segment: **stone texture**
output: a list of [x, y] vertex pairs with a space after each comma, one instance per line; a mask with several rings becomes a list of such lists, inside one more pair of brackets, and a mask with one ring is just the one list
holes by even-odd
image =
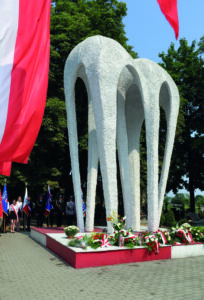
[[[113, 210], [117, 212], [118, 205], [117, 198], [116, 149], [117, 144], [125, 213], [127, 220], [127, 227], [131, 227], [135, 230], [140, 230], [140, 160], [139, 147], [141, 127], [145, 119], [146, 132], [148, 180], [147, 184], [148, 206], [148, 230], [155, 231], [158, 227], [168, 175], [179, 107], [179, 98], [178, 91], [173, 81], [166, 71], [150, 60], [144, 59], [133, 60], [123, 47], [114, 40], [100, 36], [95, 36], [87, 39], [75, 47], [67, 59], [64, 74], [64, 83], [66, 100], [70, 151], [72, 166], [72, 172], [77, 213], [77, 223], [81, 231], [84, 232], [80, 185], [81, 187], [78, 154], [78, 144], [74, 89], [77, 76], [84, 81], [88, 95], [88, 163], [87, 186], [87, 208], [86, 229], [92, 231], [94, 224], [94, 213], [98, 163], [100, 161], [106, 210], [106, 216], [110, 215]], [[160, 182], [158, 182], [158, 154], [160, 106], [164, 108], [167, 121], [167, 131], [165, 151]], [[113, 230], [108, 223], [108, 231]]]
[[67, 299], [72, 300], [81, 299], [96, 300], [109, 299], [113, 300], [134, 299], [136, 298], [142, 300], [152, 299], [183, 300], [202, 300], [204, 297], [204, 289], [203, 280], [204, 272], [203, 268], [204, 260], [204, 256], [181, 259], [158, 261], [110, 266], [105, 267], [82, 269], [74, 269], [65, 263], [52, 253], [29, 238], [29, 235], [24, 233], [6, 234], [0, 235], [0, 299], [5, 300], [13, 300], [15, 294], [15, 300], [37, 299], [58, 300]]

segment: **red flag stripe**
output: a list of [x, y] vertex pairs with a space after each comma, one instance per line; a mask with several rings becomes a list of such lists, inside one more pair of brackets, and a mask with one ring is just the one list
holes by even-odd
[[10, 92], [6, 124], [2, 140], [0, 146], [0, 161], [11, 161], [27, 163], [31, 151], [33, 147], [40, 128], [43, 116], [46, 98], [48, 79], [49, 57], [49, 39], [50, 17], [50, 0], [19, 0], [19, 9], [18, 28], [14, 54], [14, 58], [11, 79]]
[[0, 174], [6, 176], [10, 176], [11, 170], [11, 162], [0, 162]]
[[178, 39], [179, 31], [179, 26], [178, 13], [177, 4], [177, 0], [157, 0], [158, 3], [162, 12], [174, 30], [176, 38], [177, 39]]
[[28, 204], [26, 204], [23, 208], [23, 210], [26, 214], [27, 215], [28, 215], [30, 210]]

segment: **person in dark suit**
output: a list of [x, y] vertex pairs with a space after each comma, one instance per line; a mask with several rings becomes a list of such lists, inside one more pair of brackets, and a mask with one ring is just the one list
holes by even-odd
[[70, 195], [69, 200], [66, 204], [66, 211], [67, 221], [67, 225], [73, 225], [75, 217], [75, 203], [73, 201], [73, 196], [71, 196]]
[[50, 209], [50, 223], [51, 227], [53, 227], [54, 221], [54, 215], [55, 209], [54, 204], [53, 197], [51, 194], [50, 201], [51, 206]]
[[37, 223], [37, 227], [43, 227], [43, 221], [45, 210], [45, 206], [43, 202], [43, 198], [42, 195], [40, 195], [39, 200], [38, 199], [36, 207]]
[[61, 227], [62, 223], [62, 220], [64, 213], [63, 205], [62, 196], [59, 196], [58, 202], [57, 200], [56, 203], [56, 219], [57, 227]]

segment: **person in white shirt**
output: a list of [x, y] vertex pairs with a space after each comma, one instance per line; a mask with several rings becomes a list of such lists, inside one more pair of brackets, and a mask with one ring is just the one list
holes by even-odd
[[22, 208], [23, 210], [22, 198], [19, 196], [17, 200], [17, 204], [16, 204], [18, 208], [18, 219], [16, 223], [16, 229], [18, 233], [20, 229], [20, 224], [23, 213]]
[[15, 231], [15, 226], [16, 222], [18, 219], [18, 208], [16, 204], [16, 200], [13, 200], [13, 203], [10, 205], [9, 210], [9, 216], [11, 224], [11, 233], [14, 233]]

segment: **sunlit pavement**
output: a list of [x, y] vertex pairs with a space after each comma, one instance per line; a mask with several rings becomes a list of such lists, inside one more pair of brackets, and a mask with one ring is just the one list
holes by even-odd
[[0, 239], [0, 300], [37, 299], [66, 299], [70, 300], [81, 299], [116, 299], [175, 299], [197, 299], [204, 300], [204, 286], [203, 282], [204, 274], [204, 256], [172, 260], [155, 261], [142, 263], [126, 264], [85, 269], [74, 269], [65, 263], [46, 249], [39, 245], [29, 237], [29, 232], [11, 233], [1, 234]]

